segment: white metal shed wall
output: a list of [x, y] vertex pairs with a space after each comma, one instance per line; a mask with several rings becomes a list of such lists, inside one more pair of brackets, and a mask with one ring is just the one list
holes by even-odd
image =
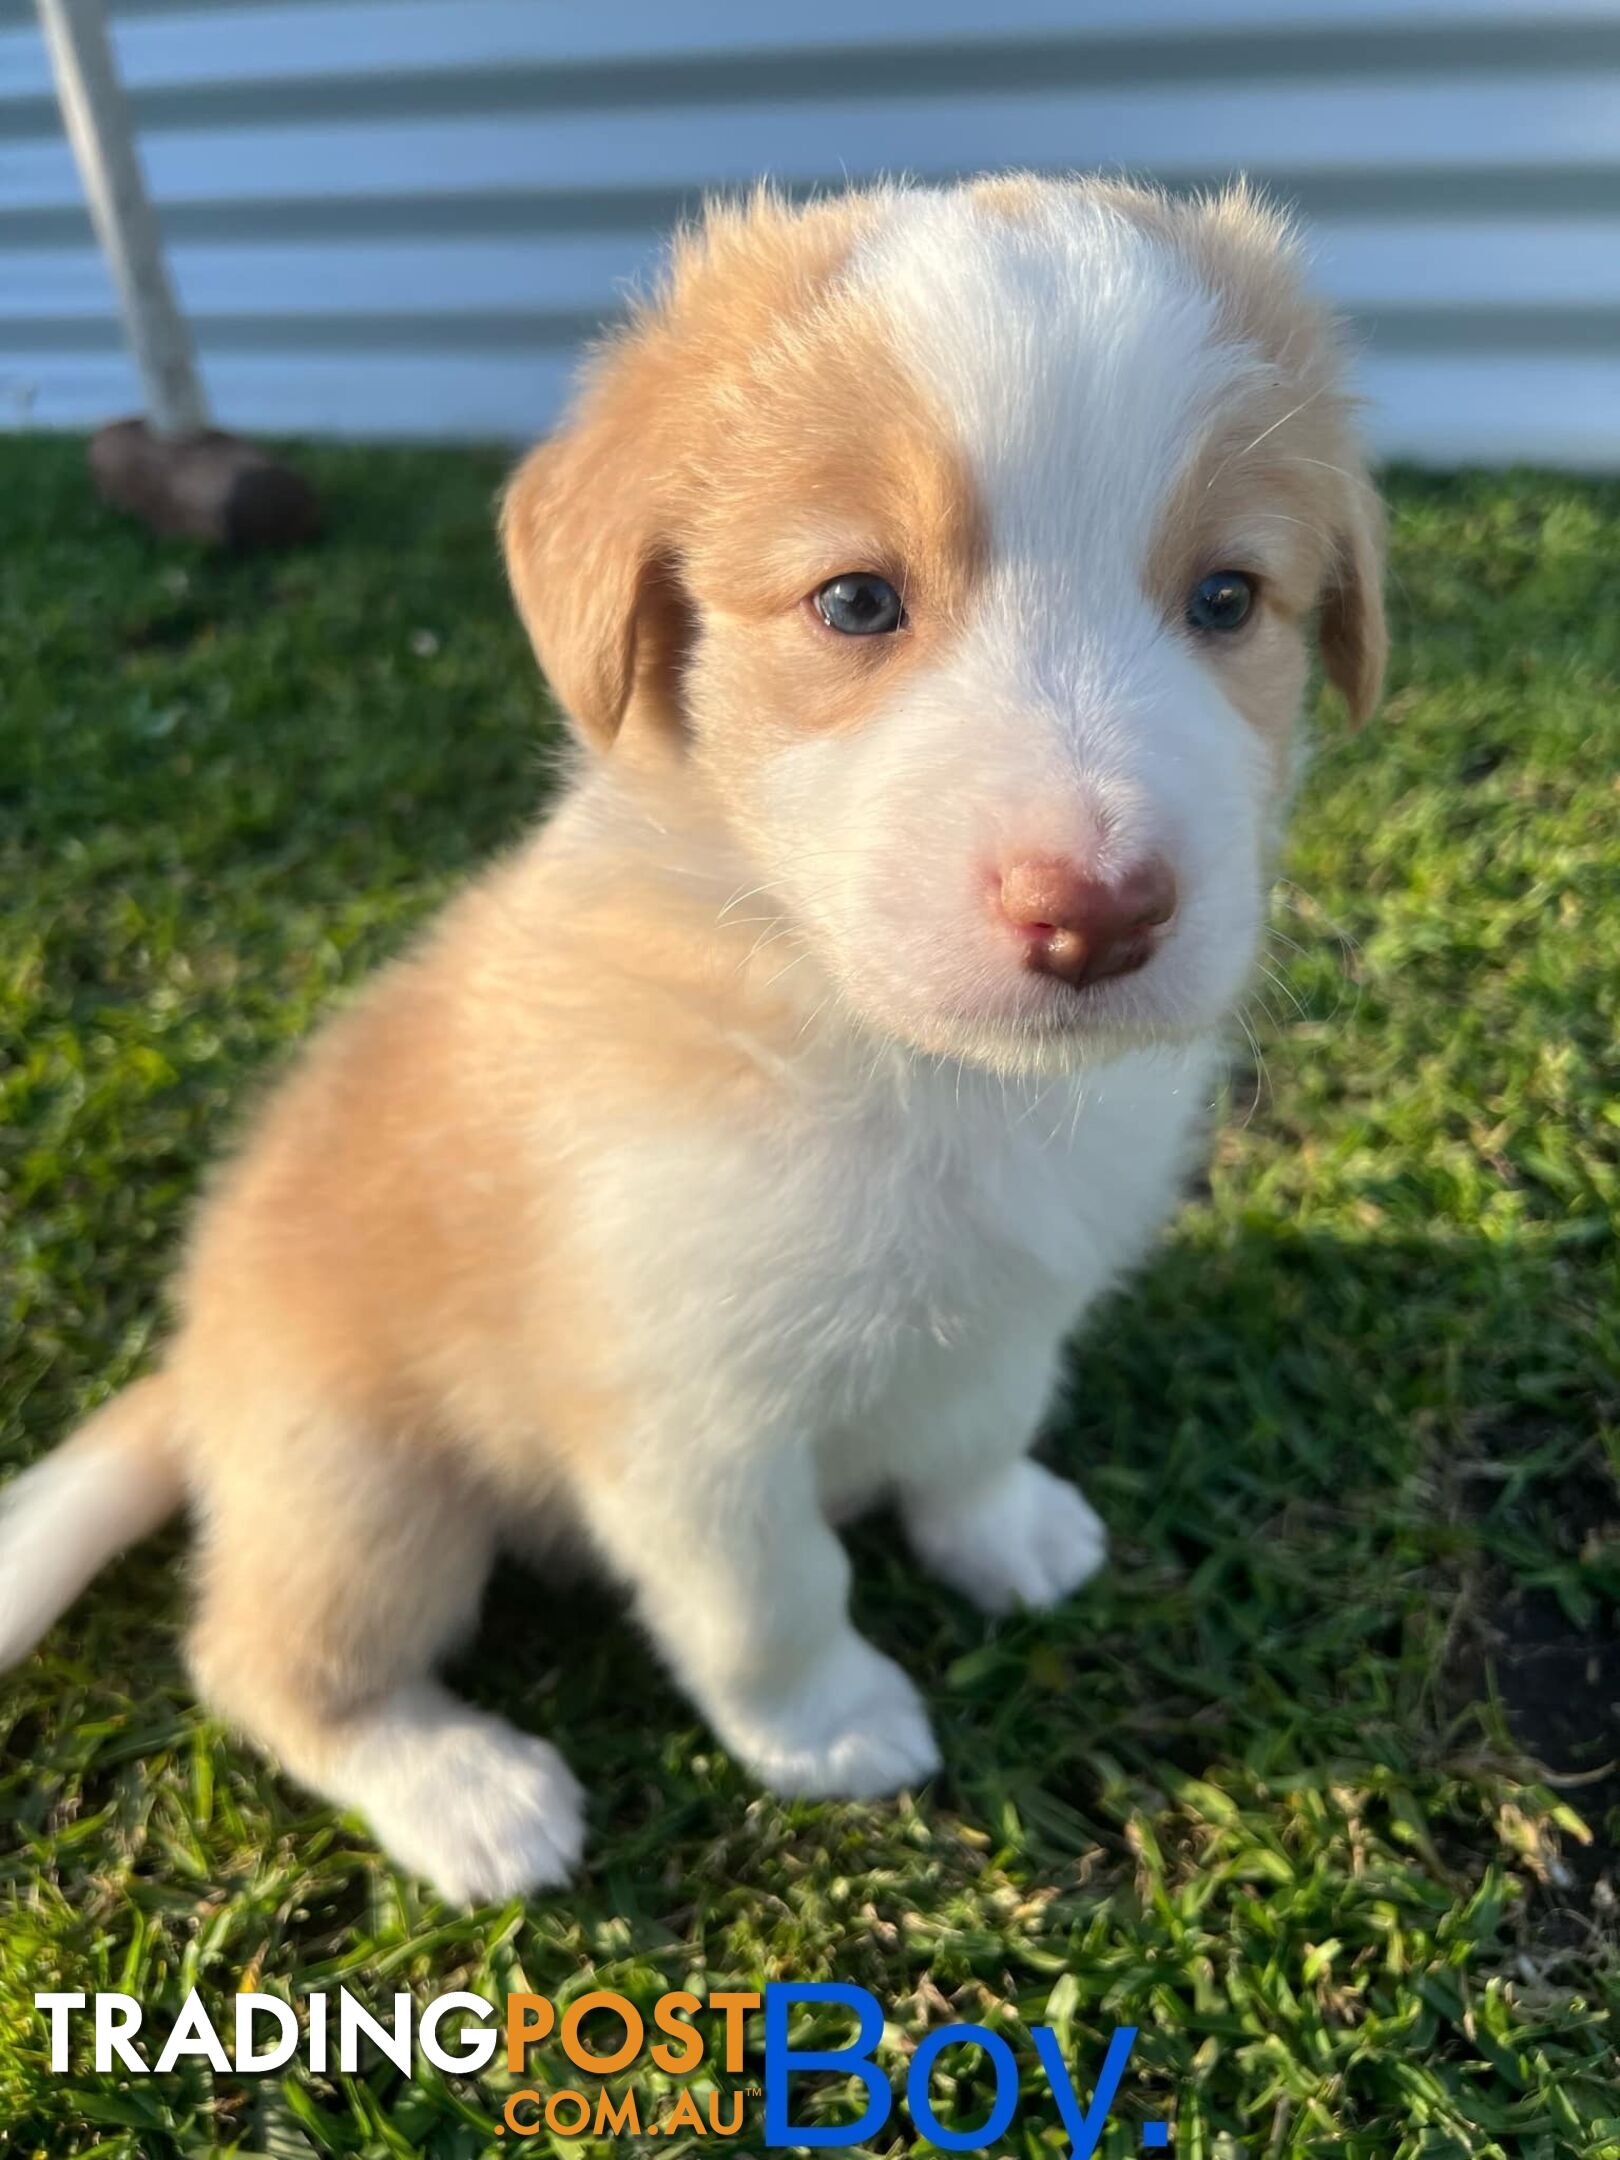
[[[769, 174], [798, 190], [889, 169], [930, 177], [993, 166], [1124, 167], [1185, 186], [1248, 171], [1301, 209], [1314, 230], [1321, 283], [1358, 321], [1376, 447], [1433, 462], [1523, 459], [1620, 468], [1620, 0], [1093, 0], [820, 0], [814, 9], [742, 0], [316, 0], [185, 7], [152, 0], [113, 7], [116, 47], [137, 107], [147, 167], [219, 416], [242, 429], [374, 436], [519, 437], [553, 418], [577, 344], [655, 257], [661, 232], [705, 191]], [[94, 251], [28, 0], [0, 0], [0, 424], [83, 426], [136, 403], [107, 281]]]

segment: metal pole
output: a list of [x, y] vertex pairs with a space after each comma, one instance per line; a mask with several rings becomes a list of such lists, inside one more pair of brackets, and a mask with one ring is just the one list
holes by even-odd
[[207, 405], [196, 372], [191, 339], [168, 276], [159, 229], [144, 184], [128, 102], [117, 73], [100, 0], [37, 0], [38, 13], [54, 72], [59, 103], [101, 249], [118, 289], [124, 325], [142, 381], [152, 433], [169, 438], [193, 435], [208, 427]]

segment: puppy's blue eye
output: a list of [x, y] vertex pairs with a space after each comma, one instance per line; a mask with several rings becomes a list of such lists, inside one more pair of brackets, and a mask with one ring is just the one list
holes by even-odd
[[854, 572], [841, 575], [820, 586], [812, 596], [818, 613], [827, 626], [843, 635], [862, 636], [892, 632], [903, 626], [905, 617], [900, 595], [891, 583], [874, 573]]
[[1220, 570], [1205, 576], [1192, 590], [1187, 601], [1186, 620], [1193, 629], [1208, 632], [1230, 632], [1241, 626], [1251, 613], [1256, 593], [1256, 582], [1245, 573], [1233, 570]]

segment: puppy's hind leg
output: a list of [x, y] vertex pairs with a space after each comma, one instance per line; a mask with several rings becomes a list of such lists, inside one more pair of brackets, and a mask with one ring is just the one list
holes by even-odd
[[472, 1630], [494, 1546], [487, 1508], [447, 1466], [413, 1449], [342, 1430], [301, 1428], [276, 1450], [233, 1453], [205, 1494], [200, 1598], [189, 1646], [191, 1668], [206, 1699], [270, 1753], [294, 1777], [331, 1800], [361, 1812], [390, 1856], [456, 1903], [482, 1903], [561, 1883], [578, 1860], [583, 1840], [582, 1792], [556, 1749], [459, 1700], [432, 1677], [435, 1663]]

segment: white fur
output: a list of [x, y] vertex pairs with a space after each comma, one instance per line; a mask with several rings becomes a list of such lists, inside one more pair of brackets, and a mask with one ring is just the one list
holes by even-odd
[[839, 1022], [805, 1050], [798, 1111], [772, 1130], [695, 1121], [598, 1156], [587, 1236], [636, 1325], [625, 1330], [623, 1376], [631, 1396], [657, 1404], [656, 1419], [623, 1438], [624, 1477], [589, 1487], [587, 1524], [600, 1550], [636, 1590], [641, 1614], [683, 1684], [727, 1743], [777, 1790], [868, 1795], [925, 1774], [935, 1757], [912, 1685], [856, 1636], [847, 1615], [848, 1561], [830, 1525], [883, 1498], [896, 1498], [918, 1557], [989, 1613], [1048, 1603], [1093, 1574], [1105, 1555], [1102, 1525], [1076, 1492], [1023, 1462], [1052, 1400], [1062, 1341], [1085, 1305], [1132, 1263], [1170, 1206], [1209, 1102], [1215, 1053], [1208, 1043], [1132, 1053], [1083, 1076], [1015, 1083], [950, 1062], [878, 1055]]
[[1105, 1525], [1080, 1492], [1037, 1463], [1021, 1460], [956, 1486], [919, 1490], [904, 1510], [907, 1533], [921, 1560], [984, 1611], [994, 1614], [1049, 1607], [1082, 1586], [1103, 1564], [1108, 1553]]
[[392, 1857], [458, 1903], [480, 1904], [559, 1884], [572, 1872], [584, 1848], [583, 1792], [559, 1752], [545, 1741], [518, 1732], [499, 1718], [474, 1711], [431, 1682], [408, 1687], [349, 1727], [339, 1750], [308, 1777], [332, 1798], [361, 1810]]
[[[927, 1770], [933, 1747], [909, 1682], [856, 1638], [846, 1614], [847, 1562], [827, 1522], [892, 1495], [921, 1559], [990, 1613], [1047, 1603], [1088, 1579], [1107, 1550], [1101, 1522], [1078, 1494], [1024, 1460], [1050, 1402], [1063, 1340], [1094, 1296], [1135, 1259], [1171, 1206], [1213, 1088], [1214, 1030], [1250, 970], [1259, 923], [1268, 766], [1250, 728], [1140, 590], [1151, 524], [1195, 442], [1205, 400], [1249, 362], [1213, 337], [1213, 304], [1137, 228], [1103, 210], [1056, 209], [1029, 228], [981, 217], [963, 197], [900, 196], [852, 272], [892, 327], [897, 349], [955, 428], [989, 517], [990, 567], [971, 623], [946, 660], [858, 731], [810, 733], [770, 761], [751, 838], [784, 919], [807, 1030], [775, 1129], [694, 1122], [600, 1155], [586, 1235], [636, 1321], [624, 1344], [626, 1393], [659, 1409], [624, 1449], [633, 1470], [595, 1495], [590, 1525], [678, 1674], [723, 1738], [780, 1789], [868, 1793]], [[1044, 1030], [1053, 987], [1018, 970], [982, 903], [982, 865], [1044, 850], [1116, 871], [1158, 850], [1170, 856], [1183, 896], [1175, 930], [1143, 975], [1088, 996], [1084, 1036]], [[897, 1019], [914, 1040], [943, 1039], [946, 1055], [922, 1057], [888, 1043]]]
[[114, 1553], [149, 1533], [173, 1510], [179, 1493], [175, 1466], [148, 1444], [152, 1382], [108, 1404], [70, 1446], [31, 1467], [0, 1497], [0, 1671], [22, 1658]]

